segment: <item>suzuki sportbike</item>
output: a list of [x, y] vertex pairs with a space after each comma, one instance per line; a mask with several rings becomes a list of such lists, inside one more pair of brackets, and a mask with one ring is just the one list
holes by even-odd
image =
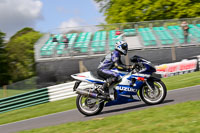
[[[76, 81], [73, 89], [78, 95], [76, 99], [76, 104], [79, 111], [83, 114], [89, 116], [99, 114], [105, 106], [108, 106], [120, 104], [136, 101], [140, 101], [141, 100], [145, 103], [149, 105], [153, 105], [158, 104], [163, 102], [167, 94], [166, 86], [160, 79], [153, 76], [156, 71], [155, 67], [153, 66], [151, 62], [141, 57], [135, 55], [129, 60], [134, 64], [134, 69], [128, 72], [120, 71], [116, 69], [111, 70], [117, 72], [120, 76], [121, 80], [117, 83], [109, 87], [109, 96], [105, 95], [101, 88], [105, 81], [105, 80], [99, 77], [94, 76], [94, 74], [90, 72], [85, 72], [71, 75]], [[86, 82], [89, 87], [81, 88], [82, 82]]]

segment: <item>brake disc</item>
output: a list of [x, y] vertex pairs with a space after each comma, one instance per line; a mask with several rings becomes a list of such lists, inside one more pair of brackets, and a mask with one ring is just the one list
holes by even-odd
[[93, 108], [96, 104], [96, 100], [94, 99], [87, 98], [85, 101], [85, 105], [90, 108]]

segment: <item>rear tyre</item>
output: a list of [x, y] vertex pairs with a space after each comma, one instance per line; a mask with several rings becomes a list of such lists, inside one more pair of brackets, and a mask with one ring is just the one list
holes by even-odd
[[97, 99], [95, 99], [87, 97], [84, 96], [79, 94], [76, 99], [76, 105], [79, 111], [80, 112], [85, 115], [88, 116], [96, 115], [100, 113], [104, 107], [104, 101]]
[[158, 104], [163, 102], [167, 94], [167, 90], [165, 84], [161, 81], [153, 81], [155, 87], [154, 87], [153, 91], [150, 90], [147, 85], [143, 86], [143, 87], [139, 92], [141, 98], [143, 102], [144, 102], [149, 105], [153, 105]]

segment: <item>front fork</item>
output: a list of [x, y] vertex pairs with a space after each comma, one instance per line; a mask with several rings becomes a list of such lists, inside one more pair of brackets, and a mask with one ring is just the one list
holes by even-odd
[[154, 90], [154, 83], [152, 82], [148, 82], [148, 80], [145, 81], [145, 82], [151, 92], [155, 91]]
[[154, 80], [148, 79], [144, 79], [144, 81], [142, 82], [144, 82], [140, 89], [138, 89], [137, 94], [138, 97], [141, 101], [141, 98], [139, 92], [140, 91], [142, 91], [142, 89], [146, 84], [149, 89], [151, 93], [152, 92], [154, 91], [154, 86], [155, 88], [154, 84]]
[[151, 92], [153, 92], [155, 88], [154, 81], [160, 81], [160, 78], [152, 77], [151, 77], [146, 80], [145, 81], [146, 84]]

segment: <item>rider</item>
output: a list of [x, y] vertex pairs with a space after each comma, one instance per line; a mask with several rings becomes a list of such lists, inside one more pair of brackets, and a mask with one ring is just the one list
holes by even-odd
[[119, 82], [121, 79], [119, 74], [113, 71], [110, 70], [113, 68], [117, 68], [118, 70], [125, 71], [130, 71], [130, 69], [133, 69], [133, 66], [126, 65], [122, 64], [121, 59], [121, 55], [127, 55], [128, 48], [128, 44], [126, 42], [122, 41], [118, 41], [115, 45], [115, 50], [104, 57], [104, 58], [100, 63], [97, 70], [98, 75], [103, 78], [107, 80], [106, 81], [103, 85], [102, 89], [107, 96], [109, 92], [108, 88], [112, 85]]

